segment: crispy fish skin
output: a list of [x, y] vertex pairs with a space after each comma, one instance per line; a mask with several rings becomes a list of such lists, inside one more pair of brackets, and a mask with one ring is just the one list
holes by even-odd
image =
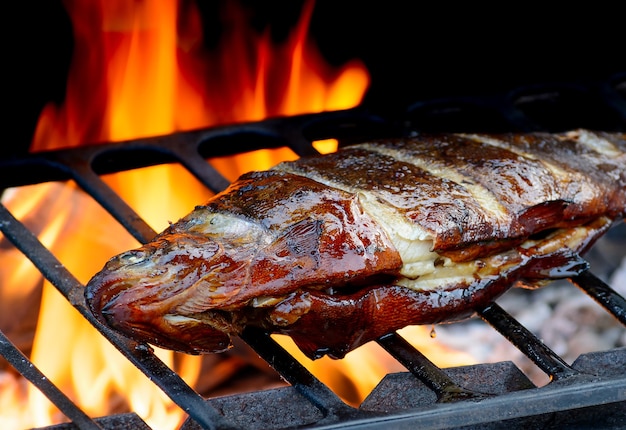
[[102, 321], [136, 338], [169, 348], [188, 352], [221, 351], [229, 347], [229, 334], [238, 333], [246, 323], [245, 318], [235, 317], [234, 310], [254, 304], [261, 306], [307, 286], [335, 287], [367, 280], [374, 274], [394, 274], [403, 265], [399, 255], [386, 235], [367, 214], [362, 211], [355, 196], [343, 191], [330, 188], [307, 178], [285, 173], [268, 171], [249, 174], [239, 180], [228, 190], [205, 206], [201, 206], [157, 236], [151, 243], [113, 258], [87, 285], [86, 297], [95, 315]]
[[430, 324], [468, 317], [507, 290], [517, 280], [541, 280], [572, 276], [588, 268], [579, 255], [626, 213], [626, 134], [578, 130], [561, 134], [433, 135], [352, 145], [333, 154], [283, 163], [266, 172], [250, 172], [142, 247], [112, 258], [88, 284], [85, 295], [93, 313], [103, 322], [140, 341], [190, 353], [217, 352], [230, 347], [230, 336], [239, 334], [247, 325], [290, 335], [306, 355], [339, 357], [362, 344], [410, 324]]

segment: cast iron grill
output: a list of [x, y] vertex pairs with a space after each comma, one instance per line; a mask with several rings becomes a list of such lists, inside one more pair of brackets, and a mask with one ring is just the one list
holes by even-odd
[[[270, 428], [298, 427], [315, 428], [416, 428], [492, 428], [505, 421], [512, 426], [542, 425], [546, 427], [585, 422], [615, 427], [626, 421], [626, 349], [584, 355], [570, 365], [495, 303], [476, 312], [536, 364], [553, 382], [538, 389], [515, 368], [503, 363], [441, 370], [395, 332], [377, 340], [379, 344], [410, 371], [406, 374], [388, 375], [358, 409], [347, 405], [264, 332], [248, 329], [241, 336], [291, 387], [206, 400], [153, 354], [149, 346], [129, 340], [95, 320], [86, 306], [82, 285], [36, 237], [1, 204], [0, 230], [92, 325], [190, 416], [183, 429]], [[177, 161], [214, 193], [226, 188], [228, 181], [205, 160], [210, 157], [235, 154], [255, 149], [287, 146], [300, 156], [317, 153], [310, 142], [335, 137], [342, 144], [379, 137], [407, 136], [419, 131], [474, 132], [529, 131], [559, 131], [580, 127], [616, 131], [626, 131], [626, 75], [622, 74], [601, 82], [573, 83], [531, 86], [494, 96], [419, 101], [392, 118], [362, 108], [265, 120], [111, 144], [102, 144], [13, 157], [0, 161], [0, 189], [53, 181], [73, 180], [114, 217], [135, 238], [144, 244], [157, 233], [101, 180], [100, 175]], [[92, 420], [48, 380], [7, 337], [0, 333], [0, 354], [42, 392], [72, 421], [58, 428], [149, 428], [133, 414]], [[590, 271], [570, 280], [626, 326], [626, 301]], [[586, 103], [579, 104], [590, 112], [572, 116], [572, 102], [582, 97]], [[280, 411], [272, 407], [280, 403]]]

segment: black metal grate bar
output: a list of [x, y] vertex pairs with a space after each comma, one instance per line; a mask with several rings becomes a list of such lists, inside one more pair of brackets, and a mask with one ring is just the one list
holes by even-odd
[[247, 328], [240, 337], [249, 345], [274, 369], [301, 394], [323, 413], [325, 417], [339, 414], [344, 415], [351, 413], [351, 408], [339, 399], [336, 394], [314, 376], [300, 363], [296, 359], [277, 343], [264, 331], [252, 328]]
[[203, 158], [199, 154], [196, 148], [188, 145], [184, 146], [180, 145], [175, 148], [179, 160], [184, 167], [191, 173], [203, 184], [212, 191], [216, 193], [225, 189], [231, 183], [225, 178]]
[[42, 373], [34, 364], [15, 347], [5, 335], [0, 330], [0, 354], [23, 376], [32, 383], [63, 413], [77, 425], [80, 429], [91, 430], [102, 430], [101, 426], [92, 420], [79, 408]]
[[559, 380], [580, 374], [570, 366], [531, 332], [495, 303], [492, 304], [479, 311], [480, 317], [493, 327], [522, 352], [553, 380]]
[[92, 170], [86, 166], [82, 166], [82, 168], [76, 170], [73, 178], [80, 187], [91, 196], [119, 222], [135, 239], [142, 243], [146, 243], [157, 234], [147, 223], [96, 174]]
[[[316, 427], [319, 430], [357, 429], [361, 430], [414, 429], [427, 430], [462, 429], [466, 430], [477, 429], [499, 429], [508, 428], [517, 429], [596, 428], [596, 426], [588, 427], [584, 424], [576, 423], [561, 426], [555, 419], [559, 411], [569, 415], [585, 408], [615, 405], [623, 410], [626, 379], [623, 374], [615, 377], [602, 380], [596, 380], [591, 383], [551, 384], [542, 388], [528, 389], [487, 398], [478, 402], [439, 403], [426, 408], [404, 411], [392, 415], [370, 417], [349, 423], [332, 424]], [[600, 425], [598, 428], [623, 428], [623, 414], [607, 427]], [[516, 421], [515, 419], [536, 417], [546, 415], [545, 420], [534, 422], [530, 419], [526, 421]]]
[[575, 276], [570, 279], [572, 283], [581, 289], [606, 309], [623, 324], [626, 325], [626, 299], [620, 295], [614, 290], [591, 272], [587, 270], [579, 275]]
[[438, 367], [397, 333], [391, 333], [378, 339], [377, 343], [381, 346], [436, 394], [439, 402], [446, 402], [467, 399], [480, 399], [486, 397], [483, 394], [470, 391], [458, 385]]
[[154, 355], [151, 348], [126, 338], [97, 321], [88, 309], [84, 295], [84, 287], [39, 241], [36, 237], [17, 220], [11, 214], [4, 206], [0, 204], [0, 231], [25, 255], [29, 258], [38, 269], [72, 305], [76, 309], [104, 336], [138, 368], [158, 386], [178, 405], [205, 429], [228, 428], [226, 421], [216, 410], [206, 405], [203, 398], [199, 395], [181, 379], [179, 375], [173, 371]]

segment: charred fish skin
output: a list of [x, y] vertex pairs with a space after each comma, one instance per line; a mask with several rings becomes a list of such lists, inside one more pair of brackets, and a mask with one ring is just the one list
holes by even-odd
[[223, 351], [248, 324], [290, 335], [308, 356], [341, 356], [362, 344], [407, 325], [437, 323], [471, 316], [475, 309], [492, 301], [518, 280], [574, 276], [587, 268], [579, 255], [626, 213], [626, 134], [578, 130], [566, 133], [425, 135], [407, 139], [384, 140], [348, 146], [333, 154], [283, 163], [268, 171], [249, 173], [158, 235], [151, 243], [113, 258], [86, 286], [86, 299], [98, 319], [135, 339], [184, 352], [197, 353]]
[[[441, 281], [446, 287], [439, 289], [428, 288], [424, 289], [408, 288], [400, 283], [371, 285], [355, 293], [349, 292], [331, 295], [310, 291], [301, 293], [310, 309], [291, 325], [283, 327], [273, 321], [266, 325], [275, 331], [291, 336], [295, 343], [309, 358], [314, 359], [327, 355], [333, 358], [340, 358], [362, 344], [409, 325], [427, 325], [457, 321], [469, 318], [504, 293], [517, 281], [532, 283], [539, 280], [563, 278], [574, 276], [588, 269], [588, 264], [578, 254], [592, 245], [612, 225], [606, 217], [570, 231], [565, 229], [547, 241], [542, 241], [535, 246], [543, 249], [519, 247], [481, 260], [480, 267], [472, 280], [463, 279], [454, 284]], [[335, 327], [350, 327], [350, 331], [339, 331]], [[298, 302], [299, 296], [289, 298], [290, 303]], [[275, 316], [271, 314], [267, 317], [270, 321]]]
[[[242, 177], [226, 191], [172, 225], [145, 246], [113, 258], [88, 284], [86, 290], [87, 301], [99, 320], [132, 337], [167, 348], [191, 353], [223, 351], [223, 334], [236, 334], [263, 309], [304, 287], [337, 288], [349, 283], [363, 283], [374, 275], [395, 274], [402, 265], [401, 258], [387, 237], [370, 217], [362, 211], [355, 196], [340, 190], [330, 188], [304, 177], [278, 172], [252, 172]], [[240, 308], [249, 308], [249, 312], [237, 313]]]

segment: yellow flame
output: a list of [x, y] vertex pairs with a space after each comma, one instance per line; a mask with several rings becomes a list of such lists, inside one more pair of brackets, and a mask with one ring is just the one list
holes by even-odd
[[[202, 34], [199, 15], [194, 5], [186, 2], [184, 8], [177, 2], [130, 2], [119, 0], [66, 0], [65, 4], [73, 24], [75, 47], [63, 106], [48, 104], [42, 112], [31, 147], [33, 151], [158, 135], [219, 124], [255, 120], [266, 117], [351, 108], [359, 103], [369, 83], [368, 71], [356, 60], [337, 70], [328, 66], [306, 35], [314, 2], [306, 2], [298, 28], [283, 46], [273, 45], [267, 34], [255, 34], [228, 2], [237, 30], [226, 35], [216, 53], [209, 53], [201, 46]], [[31, 359], [58, 386], [92, 417], [133, 410], [154, 429], [171, 429], [179, 425], [184, 415], [159, 389], [101, 337], [55, 289], [45, 281]], [[110, 256], [138, 245], [101, 207], [70, 183], [19, 188], [20, 202], [8, 208], [21, 220], [36, 213], [46, 227], [38, 237], [83, 284], [100, 269]], [[211, 194], [178, 165], [164, 165], [107, 176], [102, 178], [157, 231], [189, 211]], [[0, 422], [27, 427], [52, 425], [64, 419], [56, 409], [31, 386], [27, 406], [15, 407], [20, 389], [8, 377], [0, 382], [8, 387], [0, 396]], [[281, 148], [210, 161], [230, 180], [251, 169], [265, 169], [282, 160], [297, 158], [290, 149]], [[185, 356], [178, 372], [193, 386], [200, 368], [200, 357]], [[34, 274], [34, 268], [26, 262], [25, 268], [11, 273], [11, 285], [18, 290], [25, 269]], [[174, 353], [157, 349], [158, 356], [169, 366], [174, 366]], [[52, 196], [53, 205], [41, 204]], [[246, 49], [251, 43], [257, 50]]]

